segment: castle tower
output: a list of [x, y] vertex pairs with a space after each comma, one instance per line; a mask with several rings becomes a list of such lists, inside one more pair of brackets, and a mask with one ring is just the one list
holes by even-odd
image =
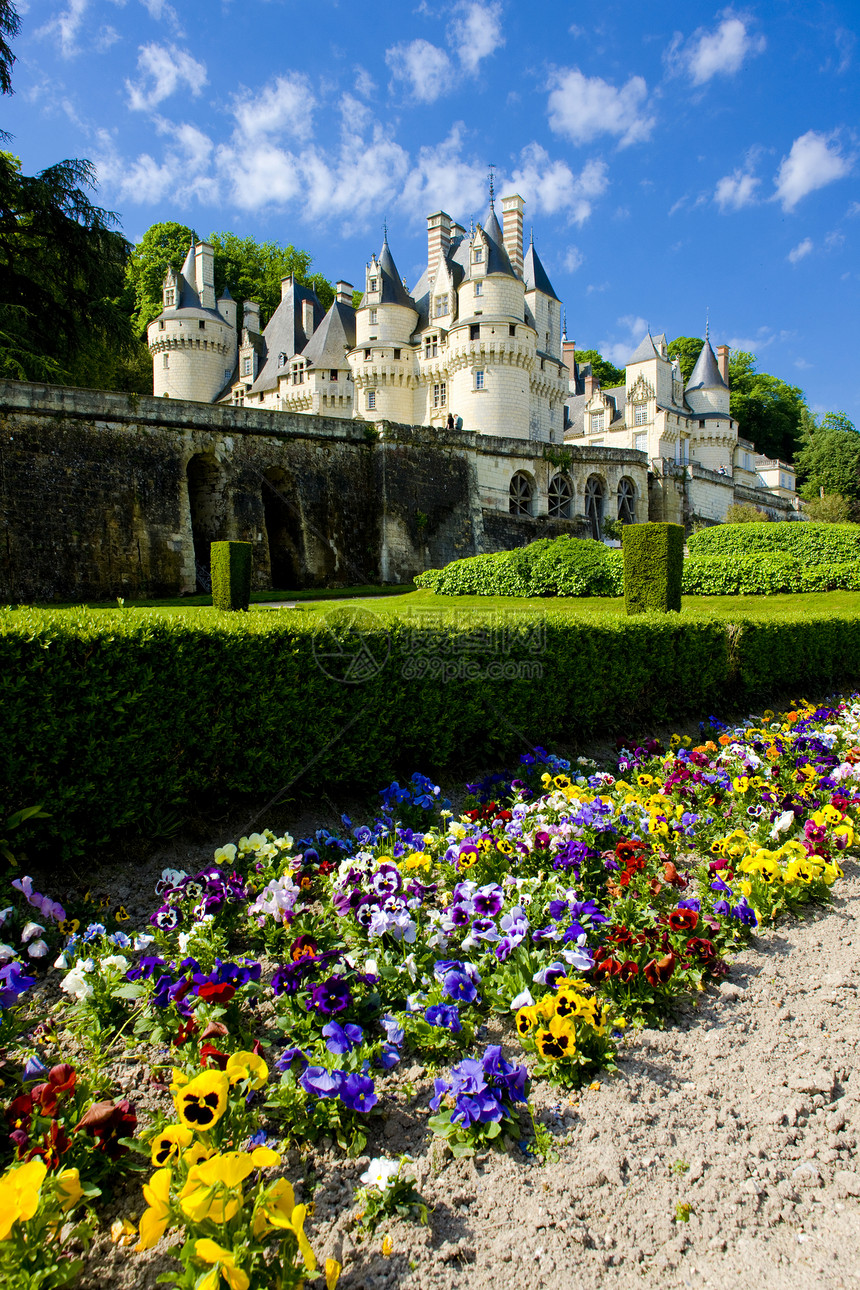
[[355, 346], [348, 357], [355, 387], [355, 416], [371, 420], [381, 418], [410, 424], [413, 419], [413, 393], [414, 383], [412, 337], [418, 322], [418, 311], [398, 272], [388, 245], [386, 230], [379, 258], [374, 255], [366, 268], [365, 292], [355, 316]]
[[147, 328], [147, 339], [153, 362], [153, 395], [212, 403], [230, 382], [237, 360], [236, 305], [228, 293], [216, 302], [214, 284], [214, 251], [209, 243], [199, 243], [193, 238], [182, 269], [177, 273], [169, 268], [163, 283], [163, 311]]
[[[695, 456], [705, 467], [731, 475], [735, 448], [737, 444], [737, 426], [731, 419], [729, 389], [709, 340], [707, 324], [705, 340], [685, 390], [686, 401], [696, 419], [692, 421], [690, 441]], [[727, 348], [720, 346], [721, 353], [727, 364]]]

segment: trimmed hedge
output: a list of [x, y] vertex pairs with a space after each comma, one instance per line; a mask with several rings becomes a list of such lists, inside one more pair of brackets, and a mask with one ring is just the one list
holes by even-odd
[[839, 564], [860, 560], [860, 524], [831, 524], [802, 521], [785, 521], [742, 524], [724, 524], [700, 530], [689, 537], [687, 544], [690, 556], [720, 556], [733, 558], [761, 552], [779, 553], [795, 558], [802, 564]]
[[684, 530], [682, 525], [665, 523], [646, 523], [638, 525], [627, 525], [623, 529], [624, 586], [625, 608], [628, 615], [638, 614], [650, 610], [658, 612], [680, 611], [684, 557]]
[[531, 596], [619, 596], [623, 590], [623, 557], [620, 551], [608, 548], [599, 542], [562, 535], [555, 539], [540, 539], [526, 546], [509, 551], [466, 558], [453, 562], [441, 570], [431, 570], [416, 576], [415, 584], [441, 595]]
[[731, 557], [720, 555], [698, 555], [688, 557], [684, 564], [683, 590], [686, 595], [764, 595], [784, 593], [796, 594], [837, 590], [860, 590], [860, 564], [855, 562], [804, 564], [790, 555], [777, 552], [763, 552], [757, 555], [743, 554]]
[[[268, 797], [296, 782], [295, 794], [345, 785], [371, 787], [417, 767], [431, 773], [519, 753], [527, 742], [551, 743], [641, 727], [796, 686], [819, 688], [860, 676], [860, 617], [809, 617], [728, 625], [699, 615], [642, 615], [633, 619], [579, 620], [568, 612], [529, 614], [471, 613], [440, 624], [417, 615], [373, 615], [357, 633], [352, 613], [219, 615], [208, 611], [0, 611], [0, 715], [4, 755], [0, 764], [0, 804], [9, 812], [41, 802], [52, 818], [27, 822], [25, 841], [56, 859], [76, 856], [122, 832], [159, 834], [198, 806], [222, 808], [229, 799]], [[343, 684], [331, 676], [333, 661], [361, 654], [363, 684]]]
[[210, 543], [211, 559], [212, 604], [214, 608], [221, 611], [247, 611], [249, 606], [252, 564], [252, 548], [250, 542], [236, 541], [219, 541]]

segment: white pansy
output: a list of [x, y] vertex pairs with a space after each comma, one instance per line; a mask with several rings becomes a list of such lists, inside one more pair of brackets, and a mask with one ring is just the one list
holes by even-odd
[[21, 935], [21, 941], [25, 944], [30, 941], [35, 937], [44, 933], [45, 929], [43, 926], [33, 921], [28, 921], [23, 928]]
[[49, 948], [46, 942], [41, 938], [28, 944], [28, 955], [32, 958], [42, 958], [47, 955]]
[[105, 957], [100, 960], [100, 966], [102, 970], [115, 970], [125, 972], [129, 966], [129, 961], [124, 955], [111, 955]]
[[0, 927], [4, 926], [7, 920], [14, 912], [14, 907], [10, 906], [0, 911]]
[[785, 810], [774, 823], [770, 836], [775, 839], [794, 825], [795, 821], [795, 817], [794, 812], [790, 810]]
[[513, 1013], [524, 1007], [530, 1007], [534, 1005], [534, 1000], [530, 991], [527, 988], [522, 991], [511, 1001], [510, 1009]]
[[12, 947], [5, 943], [0, 943], [0, 963], [5, 963], [17, 956], [17, 951]]
[[92, 959], [78, 961], [75, 965], [60, 982], [60, 988], [79, 1001], [93, 995], [93, 987], [86, 979], [86, 974], [93, 970], [94, 964]]
[[367, 1186], [375, 1187], [382, 1192], [386, 1191], [397, 1176], [400, 1170], [400, 1161], [379, 1157], [371, 1160], [365, 1172], [360, 1175], [360, 1181]]
[[237, 851], [237, 847], [232, 843], [217, 849], [214, 853], [214, 864], [232, 864], [236, 857]]

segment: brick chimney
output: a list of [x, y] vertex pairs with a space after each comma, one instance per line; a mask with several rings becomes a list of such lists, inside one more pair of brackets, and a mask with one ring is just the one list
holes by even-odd
[[293, 284], [293, 274], [289, 274], [281, 279], [281, 299], [284, 300], [287, 296], [292, 288]]
[[260, 333], [261, 329], [260, 322], [260, 306], [257, 302], [246, 300], [243, 306], [243, 330], [255, 333]]
[[587, 401], [592, 397], [597, 383], [596, 379], [592, 373], [590, 373], [584, 377], [584, 395]]
[[214, 283], [214, 251], [212, 246], [205, 242], [198, 242], [195, 249], [195, 274], [198, 295], [203, 308], [215, 310], [216, 306]]
[[562, 344], [563, 360], [567, 367], [569, 372], [570, 381], [575, 381], [575, 360], [576, 348], [575, 341], [564, 340]]
[[336, 292], [335, 297], [337, 302], [342, 304], [351, 305], [352, 303], [354, 289], [351, 283], [343, 281], [338, 281], [336, 285]]
[[314, 311], [313, 302], [304, 298], [301, 303], [302, 307], [302, 329], [306, 337], [310, 339], [314, 331]]
[[443, 211], [439, 211], [427, 217], [428, 237], [428, 277], [432, 281], [441, 259], [448, 254], [451, 242], [452, 218]]
[[502, 198], [503, 224], [503, 238], [504, 246], [516, 274], [522, 279], [523, 267], [523, 215], [524, 201], [518, 193]]
[[729, 384], [729, 371], [728, 367], [729, 361], [729, 347], [725, 345], [720, 345], [716, 353], [718, 366], [721, 376], [728, 387]]

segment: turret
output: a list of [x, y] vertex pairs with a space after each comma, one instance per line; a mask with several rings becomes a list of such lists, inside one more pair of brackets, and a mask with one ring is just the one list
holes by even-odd
[[214, 287], [214, 253], [210, 243], [199, 243], [193, 238], [181, 270], [168, 269], [163, 284], [163, 311], [147, 328], [148, 345], [153, 358], [153, 390], [155, 395], [205, 402], [213, 402], [228, 384], [235, 368], [237, 353], [236, 316], [235, 305], [228, 293], [216, 303]]
[[372, 257], [366, 268], [365, 292], [355, 318], [355, 349], [348, 355], [356, 392], [356, 415], [370, 419], [383, 418], [407, 423], [413, 421], [413, 401], [410, 377], [412, 354], [411, 339], [418, 323], [418, 311], [398, 272], [388, 244], [386, 230], [380, 255]]

